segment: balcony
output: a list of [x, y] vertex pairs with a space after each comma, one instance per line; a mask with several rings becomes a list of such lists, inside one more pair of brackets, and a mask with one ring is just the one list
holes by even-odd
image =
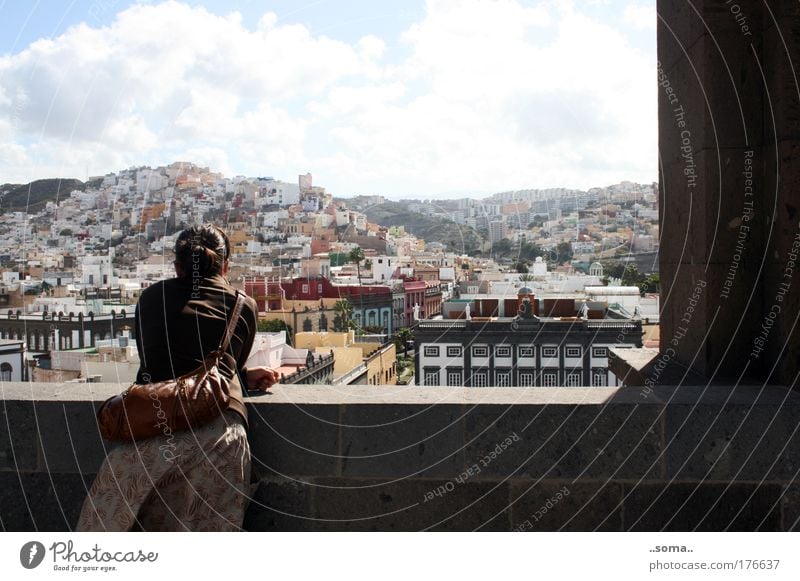
[[[612, 530], [792, 530], [800, 527], [800, 489], [795, 478], [800, 462], [800, 394], [781, 387], [656, 387], [648, 391], [635, 388], [425, 388], [409, 387], [288, 385], [274, 387], [271, 394], [249, 399], [252, 453], [260, 484], [244, 525], [251, 530]], [[104, 445], [97, 432], [93, 413], [101, 401], [121, 388], [113, 384], [3, 383], [2, 429], [0, 433], [0, 523], [8, 531], [66, 531], [74, 527], [85, 492], [104, 456]]]

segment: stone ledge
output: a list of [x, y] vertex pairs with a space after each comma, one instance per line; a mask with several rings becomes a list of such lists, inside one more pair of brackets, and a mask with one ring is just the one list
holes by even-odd
[[[745, 530], [763, 520], [762, 528], [779, 531], [794, 525], [800, 500], [793, 477], [800, 466], [800, 436], [793, 428], [800, 423], [800, 394], [780, 387], [660, 386], [653, 388], [430, 388], [395, 386], [291, 386], [276, 386], [267, 394], [247, 399], [251, 421], [250, 439], [254, 468], [262, 483], [259, 495], [265, 502], [251, 504], [248, 527], [273, 530], [418, 530], [424, 528], [462, 530], [512, 530], [531, 518], [524, 511], [538, 508], [545, 493], [571, 482], [573, 496], [530, 530], [625, 530], [630, 527], [691, 527], [694, 510], [665, 525], [645, 506], [657, 499], [658, 512], [698, 496], [707, 500], [729, 485], [735, 490], [723, 494], [754, 518], [735, 521], [732, 526]], [[55, 384], [3, 383], [0, 413], [0, 474], [5, 484], [0, 500], [0, 522], [6, 530], [65, 530], [77, 514], [87, 482], [100, 466], [109, 445], [99, 438], [93, 414], [101, 401], [123, 388], [116, 384]], [[725, 527], [728, 512], [717, 509], [696, 523], [704, 528]], [[440, 486], [453, 487], [447, 494], [425, 501], [425, 495]], [[360, 513], [383, 507], [396, 511]]]

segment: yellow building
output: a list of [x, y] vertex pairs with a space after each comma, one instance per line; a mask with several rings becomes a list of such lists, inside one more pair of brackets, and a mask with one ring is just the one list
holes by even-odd
[[334, 357], [334, 367], [333, 382], [352, 374], [355, 383], [375, 385], [394, 385], [396, 381], [396, 349], [393, 342], [382, 345], [378, 342], [362, 342], [356, 338], [355, 332], [303, 332], [295, 334], [295, 347], [299, 349], [307, 349], [317, 354], [333, 353]]

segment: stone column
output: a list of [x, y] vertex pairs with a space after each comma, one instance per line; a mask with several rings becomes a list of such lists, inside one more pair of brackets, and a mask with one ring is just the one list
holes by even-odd
[[[662, 299], [660, 359], [691, 368], [707, 379], [730, 381], [741, 377], [790, 385], [800, 369], [800, 333], [791, 331], [798, 315], [800, 293], [800, 233], [800, 141], [800, 85], [800, 2], [737, 0], [658, 0], [659, 209], [661, 230], [660, 259]], [[670, 372], [655, 378], [656, 383], [682, 380], [674, 364]]]

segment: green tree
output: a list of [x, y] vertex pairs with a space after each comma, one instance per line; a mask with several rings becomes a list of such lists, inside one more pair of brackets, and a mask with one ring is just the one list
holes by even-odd
[[360, 286], [361, 284], [361, 280], [360, 267], [361, 263], [365, 258], [364, 252], [362, 248], [357, 246], [350, 251], [349, 256], [350, 261], [355, 262], [357, 266], [357, 275]]
[[348, 259], [348, 253], [329, 253], [330, 265], [332, 267], [336, 267], [341, 266], [347, 263]]
[[409, 341], [413, 340], [413, 334], [410, 329], [404, 327], [397, 330], [395, 333], [393, 338], [397, 349], [402, 349], [403, 356], [407, 355], [408, 345]]
[[531, 274], [525, 273], [523, 273], [518, 277], [521, 282], [526, 282], [533, 281], [535, 277]]
[[335, 314], [333, 323], [334, 331], [341, 332], [346, 332], [353, 328], [354, 326], [352, 319], [353, 309], [351, 302], [347, 299], [339, 299], [334, 305], [334, 310]]
[[536, 243], [525, 241], [521, 244], [519, 255], [520, 260], [531, 261], [540, 256], [544, 254], [540, 247]]
[[621, 280], [623, 286], [638, 286], [644, 279], [643, 275], [639, 272], [637, 268], [634, 264], [629, 264], [625, 269], [622, 276], [622, 282]]
[[492, 245], [491, 252], [499, 257], [506, 256], [510, 254], [512, 248], [511, 241], [505, 238], [496, 242]]
[[285, 331], [286, 339], [289, 344], [291, 344], [291, 338], [292, 330], [290, 325], [283, 320], [277, 319], [273, 319], [269, 320], [259, 320], [257, 327], [258, 332], [272, 332], [270, 333]]
[[564, 264], [572, 260], [573, 254], [571, 244], [567, 242], [562, 242], [557, 245], [556, 250], [556, 260], [559, 265]]

